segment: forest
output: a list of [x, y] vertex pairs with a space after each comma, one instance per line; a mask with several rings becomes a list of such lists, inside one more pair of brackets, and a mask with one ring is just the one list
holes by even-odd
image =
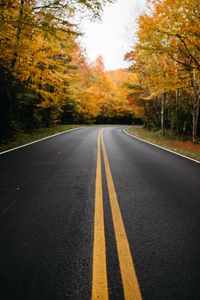
[[200, 4], [199, 0], [184, 0], [180, 1], [172, 0], [148, 0], [149, 10], [141, 15], [138, 20], [137, 42], [133, 49], [126, 55], [126, 59], [130, 61], [132, 65], [131, 70], [136, 73], [139, 83], [138, 85], [130, 84], [130, 97], [133, 104], [141, 108], [143, 117], [146, 127], [157, 130], [160, 129], [163, 135], [169, 130], [176, 135], [191, 138], [193, 142], [197, 142], [200, 135], [199, 113], [200, 97]]
[[148, 0], [148, 10], [138, 18], [136, 40], [132, 49], [124, 58], [131, 63], [130, 68], [113, 71], [105, 71], [101, 55], [92, 63], [87, 60], [85, 52], [81, 47], [79, 41], [79, 36], [83, 34], [77, 24], [84, 17], [94, 19], [100, 18], [104, 5], [113, 0], [40, 0], [0, 0], [0, 97], [1, 101], [0, 110], [0, 143], [4, 143], [18, 133], [32, 130], [36, 128], [53, 126], [57, 124], [126, 124], [143, 123], [148, 128], [161, 131], [163, 135], [168, 131], [180, 136], [191, 138], [193, 142], [197, 142], [200, 135], [199, 112], [200, 90], [200, 4], [198, 0], [184, 0], [180, 1], [170, 0]]

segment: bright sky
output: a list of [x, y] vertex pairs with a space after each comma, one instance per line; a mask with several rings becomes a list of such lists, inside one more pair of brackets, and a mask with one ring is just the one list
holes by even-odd
[[98, 55], [101, 55], [103, 58], [106, 70], [111, 70], [128, 67], [128, 63], [123, 61], [124, 56], [132, 47], [134, 43], [134, 34], [136, 30], [136, 20], [140, 13], [144, 10], [145, 4], [145, 0], [117, 0], [114, 4], [110, 4], [105, 7], [101, 22], [91, 23], [93, 22], [87, 21], [83, 22], [82, 27], [85, 34], [81, 39], [81, 43], [82, 47], [86, 49], [87, 54], [89, 61], [94, 61]]

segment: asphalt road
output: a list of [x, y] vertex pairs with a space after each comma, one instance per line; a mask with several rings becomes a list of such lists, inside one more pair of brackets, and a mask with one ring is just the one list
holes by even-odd
[[[104, 266], [103, 274], [109, 290], [103, 287], [110, 299], [133, 299], [132, 295], [127, 296], [123, 272], [129, 271], [132, 264], [138, 280], [132, 285], [140, 290], [134, 299], [155, 300], [200, 300], [200, 165], [127, 136], [120, 126], [106, 127], [103, 132], [101, 141], [99, 136], [100, 126], [95, 126], [78, 129], [5, 154], [0, 155], [0, 300], [33, 300], [94, 299], [93, 291], [99, 288], [94, 286], [94, 261], [99, 262], [100, 267]], [[97, 246], [99, 239], [99, 231], [105, 243], [105, 248], [101, 251], [106, 261], [105, 266], [102, 258], [95, 258], [94, 234], [97, 234]], [[103, 211], [96, 203], [100, 193], [97, 192], [97, 182], [102, 184], [102, 199]], [[98, 147], [101, 148], [99, 170], [102, 176], [97, 177], [98, 161]], [[105, 228], [98, 229], [99, 223], [94, 221], [96, 217], [101, 219]], [[109, 191], [113, 181], [116, 196]], [[130, 250], [132, 261], [127, 262], [128, 254], [126, 249]], [[116, 207], [114, 201], [119, 203], [119, 212]], [[111, 178], [107, 177], [110, 165]], [[105, 162], [107, 153], [109, 167]], [[121, 212], [123, 224], [119, 222]], [[102, 151], [104, 142], [106, 154]], [[128, 243], [128, 249], [124, 245], [124, 241]], [[125, 271], [121, 270], [124, 263]], [[121, 229], [124, 225], [125, 232]]]

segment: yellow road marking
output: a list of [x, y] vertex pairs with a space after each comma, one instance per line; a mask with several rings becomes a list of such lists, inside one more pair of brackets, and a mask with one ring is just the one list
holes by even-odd
[[93, 262], [92, 295], [92, 299], [95, 300], [99, 299], [100, 300], [108, 300], [107, 272], [106, 265], [106, 249], [105, 242], [104, 219], [103, 203], [102, 182], [101, 160], [100, 137], [100, 131], [98, 135], [97, 150], [97, 155], [96, 178], [95, 202], [94, 232], [94, 239], [93, 258]]
[[117, 246], [118, 255], [123, 284], [124, 296], [126, 300], [142, 300], [142, 298], [134, 266], [129, 245], [126, 234], [121, 214], [114, 185], [107, 155], [103, 138], [102, 130], [100, 134], [101, 136], [101, 140], [106, 174], [108, 188], [112, 215]]

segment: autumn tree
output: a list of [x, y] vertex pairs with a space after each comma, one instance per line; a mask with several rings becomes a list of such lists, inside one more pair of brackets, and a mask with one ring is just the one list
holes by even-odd
[[134, 68], [140, 75], [144, 89], [149, 94], [144, 97], [148, 101], [154, 102], [155, 100], [160, 102], [161, 124], [162, 131], [164, 132], [164, 126], [169, 127], [169, 115], [170, 106], [173, 107], [175, 102], [175, 109], [177, 118], [176, 123], [178, 123], [178, 111], [182, 107], [185, 111], [185, 103], [181, 102], [187, 95], [188, 116], [191, 111], [192, 121], [192, 139], [196, 142], [199, 116], [199, 100], [200, 95], [199, 68], [200, 49], [199, 38], [200, 29], [199, 22], [199, 18], [200, 6], [199, 1], [194, 0], [190, 1], [186, 0], [181, 1], [170, 0], [156, 1], [149, 1], [152, 9], [147, 13], [142, 14], [138, 21], [138, 41], [134, 50], [127, 57], [133, 62]]
[[[77, 110], [79, 109], [78, 100], [74, 97], [72, 88], [78, 77], [79, 67], [77, 63], [81, 51], [76, 38], [80, 33], [76, 24], [82, 14], [98, 18], [101, 14], [103, 8], [105, 4], [113, 1], [109, 0], [77, 0], [73, 1], [63, 0], [51, 0], [47, 1], [27, 0], [10, 0], [8, 1], [0, 0], [0, 24], [1, 28], [0, 37], [0, 50], [1, 96], [2, 102], [0, 116], [1, 121], [0, 128], [1, 137], [7, 135], [9, 130], [15, 127], [21, 127], [25, 128], [27, 122], [24, 120], [22, 112], [26, 109], [29, 113], [30, 125], [35, 126], [34, 116], [42, 111], [48, 112], [50, 119], [53, 111], [55, 115], [62, 115], [63, 107], [66, 107], [66, 103], [72, 103]], [[12, 93], [11, 93], [8, 86], [12, 86]], [[37, 121], [41, 117], [37, 115]]]

